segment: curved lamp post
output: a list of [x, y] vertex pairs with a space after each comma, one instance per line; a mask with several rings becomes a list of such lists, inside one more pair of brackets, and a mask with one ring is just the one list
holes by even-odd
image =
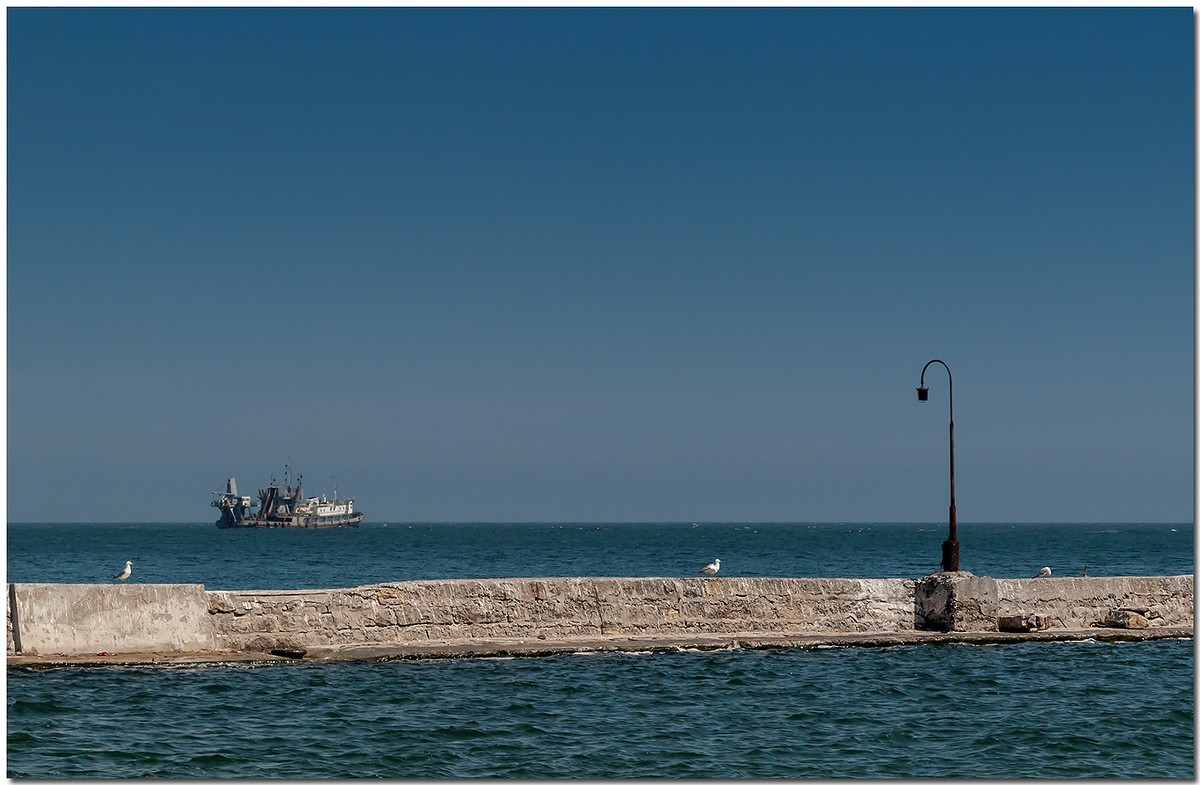
[[932, 363], [940, 363], [947, 371], [949, 382], [950, 420], [949, 427], [950, 463], [950, 496], [949, 519], [949, 535], [942, 547], [942, 571], [955, 572], [959, 571], [959, 544], [956, 537], [956, 516], [954, 478], [954, 434], [952, 388], [952, 378], [949, 367], [941, 360], [935, 359], [929, 361], [922, 370], [920, 385], [917, 389], [918, 401], [928, 401], [928, 391], [924, 384], [924, 372]]

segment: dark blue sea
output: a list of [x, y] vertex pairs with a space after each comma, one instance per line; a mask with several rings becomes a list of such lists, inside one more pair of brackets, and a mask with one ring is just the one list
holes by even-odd
[[[1115, 642], [1045, 643], [587, 655], [368, 663], [7, 669], [9, 778], [643, 778], [1194, 778], [1194, 641]], [[210, 589], [286, 589], [349, 586], [395, 580], [535, 576], [689, 576], [718, 556], [725, 576], [918, 577], [937, 570], [945, 524], [431, 524], [365, 523], [359, 529], [222, 531], [203, 524], [15, 524], [7, 526], [7, 579], [11, 582], [107, 582], [130, 558], [135, 582], [198, 582]], [[1062, 575], [1153, 575], [1193, 573], [1193, 525], [1189, 524], [959, 524], [962, 569], [995, 577], [1030, 577], [1043, 565]]]

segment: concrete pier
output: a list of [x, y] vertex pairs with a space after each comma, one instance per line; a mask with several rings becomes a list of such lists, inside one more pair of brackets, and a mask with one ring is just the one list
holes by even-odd
[[368, 659], [684, 648], [771, 647], [1114, 638], [1184, 637], [1193, 635], [1193, 576], [994, 579], [963, 572], [937, 574], [920, 579], [720, 578], [539, 578], [397, 582], [338, 589], [283, 591], [206, 591], [200, 584], [9, 584], [7, 663], [14, 665], [297, 659]]

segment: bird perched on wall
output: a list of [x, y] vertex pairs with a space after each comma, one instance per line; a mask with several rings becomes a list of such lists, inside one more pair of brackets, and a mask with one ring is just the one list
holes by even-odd
[[1047, 566], [1040, 569], [1038, 573], [1033, 577], [1036, 578], [1050, 577], [1051, 573], [1051, 568]]
[[718, 558], [711, 563], [702, 568], [701, 573], [707, 575], [715, 575], [720, 568], [720, 559]]
[[113, 577], [122, 581], [122, 582], [126, 581], [131, 574], [131, 569], [132, 561], [126, 561], [125, 566], [122, 571]]

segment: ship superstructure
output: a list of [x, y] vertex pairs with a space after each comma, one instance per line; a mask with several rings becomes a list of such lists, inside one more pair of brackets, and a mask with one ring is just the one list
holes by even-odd
[[280, 485], [272, 478], [268, 487], [258, 489], [258, 501], [238, 494], [235, 477], [228, 477], [225, 492], [213, 491], [219, 497], [210, 503], [221, 511], [221, 516], [215, 525], [219, 528], [320, 528], [358, 525], [364, 518], [364, 513], [355, 511], [353, 499], [338, 499], [336, 483], [332, 500], [324, 496], [305, 498], [302, 486], [302, 475], [298, 475], [296, 485], [292, 486], [290, 464], [285, 469], [285, 483]]

